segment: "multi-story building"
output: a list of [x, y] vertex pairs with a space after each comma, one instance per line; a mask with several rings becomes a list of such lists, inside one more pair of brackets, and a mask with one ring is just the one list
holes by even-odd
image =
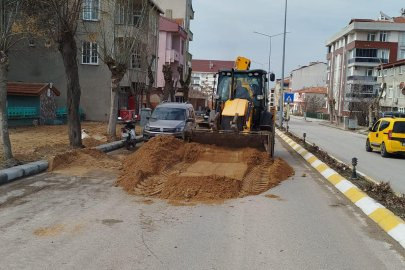
[[405, 60], [401, 60], [393, 62], [383, 65], [383, 73], [379, 68], [375, 68], [375, 73], [378, 74], [377, 81], [377, 85], [380, 86], [383, 82], [382, 72], [384, 75], [384, 82], [386, 85], [385, 93], [380, 101], [380, 111], [397, 111], [405, 113], [405, 92], [404, 88], [405, 76]]
[[190, 53], [189, 47], [190, 43], [193, 39], [193, 34], [191, 30], [190, 31], [191, 26], [191, 22], [194, 18], [194, 11], [192, 5], [192, 0], [165, 0], [163, 1], [159, 1], [159, 5], [165, 12], [165, 17], [178, 21], [187, 34], [187, 38], [185, 42], [185, 62], [186, 64], [184, 70], [185, 75], [187, 71], [189, 66], [191, 66], [192, 56]]
[[[77, 41], [79, 64], [78, 68], [81, 90], [80, 106], [87, 120], [102, 121], [108, 121], [109, 117], [111, 98], [111, 73], [100, 57], [101, 50], [100, 45], [104, 37], [107, 43], [114, 44], [122, 41], [122, 36], [104, 35], [96, 31], [90, 35], [84, 30], [89, 29], [97, 29], [101, 21], [105, 22], [106, 27], [110, 26], [111, 20], [111, 14], [116, 14], [116, 19], [113, 23], [130, 27], [138, 27], [142, 8], [139, 1], [135, 0], [128, 5], [120, 7], [118, 2], [112, 7], [109, 0], [86, 0], [82, 2], [84, 6], [80, 22]], [[62, 58], [55, 45], [43, 46], [43, 40], [30, 40], [28, 44], [21, 45], [19, 49], [21, 56], [10, 56], [12, 68], [9, 73], [9, 81], [52, 83], [60, 92], [60, 96], [57, 100], [57, 107], [66, 107], [67, 97], [67, 80]], [[147, 63], [148, 55], [138, 48], [147, 47], [151, 55], [157, 56], [158, 44], [158, 25], [159, 17], [164, 11], [152, 0], [148, 0], [150, 12], [146, 13], [142, 26], [145, 33], [138, 41], [143, 44], [137, 47], [128, 61], [128, 72], [120, 84], [121, 89], [119, 107], [126, 107], [130, 106], [129, 96], [134, 89], [147, 86], [148, 82], [147, 69]], [[157, 75], [154, 63], [153, 67], [155, 79]], [[131, 103], [135, 106], [135, 102]]]
[[290, 71], [291, 87], [290, 87], [292, 92], [300, 91], [306, 89], [316, 87], [326, 87], [326, 63], [320, 62], [310, 62], [309, 66], [301, 66], [297, 69]]
[[[218, 72], [219, 69], [233, 69], [235, 61], [210, 60], [200, 60], [194, 59], [196, 60], [192, 60], [192, 85], [193, 89], [198, 90], [207, 90], [211, 89], [212, 90], [217, 83], [217, 77], [213, 76]], [[212, 93], [207, 93], [210, 94]]]
[[179, 22], [165, 17], [161, 17], [159, 29], [159, 50], [158, 69], [159, 73], [157, 87], [158, 85], [158, 89], [163, 89], [165, 82], [162, 70], [163, 70], [163, 65], [170, 64], [173, 72], [173, 78], [177, 85], [174, 86], [181, 87], [179, 80], [181, 75], [178, 72], [178, 67], [180, 66], [184, 68], [186, 65], [186, 54], [185, 45], [187, 38], [187, 33], [184, 29], [179, 23]]
[[383, 63], [393, 62], [405, 58], [405, 13], [402, 9], [402, 17], [391, 17], [381, 12], [377, 20], [367, 19], [352, 19], [347, 26], [326, 41], [327, 53], [327, 78], [328, 98], [335, 100], [335, 114], [341, 119], [341, 117], [350, 114], [351, 108], [355, 107], [357, 103], [362, 102], [355, 96], [360, 96], [364, 98], [370, 99], [375, 95], [374, 86], [376, 84], [377, 78], [373, 68], [379, 65], [381, 58]]
[[[273, 107], [273, 106], [277, 108], [277, 110], [279, 110], [280, 98], [284, 98], [282, 97], [281, 96], [281, 79], [277, 79], [275, 83], [274, 92], [274, 94], [271, 89], [269, 97], [274, 99], [274, 102], [271, 101], [273, 100], [270, 100], [270, 106]], [[290, 78], [284, 78], [284, 93], [289, 93], [291, 92], [290, 83]]]

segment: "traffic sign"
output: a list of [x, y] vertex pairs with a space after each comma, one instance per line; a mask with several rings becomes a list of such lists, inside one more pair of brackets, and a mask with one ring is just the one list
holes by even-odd
[[294, 101], [294, 94], [286, 93], [284, 95], [284, 102], [287, 103], [293, 103]]

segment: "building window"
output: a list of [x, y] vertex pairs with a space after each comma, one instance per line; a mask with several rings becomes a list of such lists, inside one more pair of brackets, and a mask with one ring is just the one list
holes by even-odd
[[84, 0], [83, 9], [83, 19], [86, 20], [91, 20], [95, 21], [99, 20], [100, 1], [101, 0]]
[[390, 76], [393, 76], [394, 74], [394, 68], [391, 68], [390, 71]]
[[130, 20], [129, 24], [132, 25], [138, 26], [139, 22], [140, 23], [142, 12], [142, 4], [140, 3], [135, 3], [133, 7], [132, 18], [130, 18]]
[[405, 59], [405, 50], [401, 50], [400, 53], [400, 60]]
[[367, 40], [368, 41], [375, 41], [375, 33], [368, 33]]
[[131, 59], [131, 68], [134, 69], [139, 69], [137, 70], [141, 69], [141, 55], [139, 50], [138, 50], [133, 53], [135, 54], [132, 54]]
[[398, 98], [402, 98], [403, 97], [402, 92], [402, 91], [399, 85], [397, 87], [397, 96]]
[[366, 72], [366, 76], [373, 76], [373, 69], [367, 69]]
[[181, 40], [181, 46], [180, 51], [181, 49], [181, 55], [185, 54], [184, 53], [184, 40]]
[[377, 49], [368, 49], [357, 48], [356, 47], [355, 52], [356, 57], [375, 58], [377, 57]]
[[403, 74], [403, 66], [400, 66], [399, 69], [399, 74]]
[[82, 64], [98, 64], [98, 51], [97, 53], [98, 47], [97, 43], [93, 42], [83, 42], [82, 45]]
[[378, 50], [378, 58], [382, 58], [384, 60], [388, 60], [389, 58], [389, 50], [387, 49], [380, 49], [382, 50]]
[[394, 97], [393, 96], [393, 87], [391, 84], [388, 89], [387, 97], [390, 98]]
[[387, 42], [388, 40], [388, 32], [386, 31], [381, 31], [380, 34], [380, 42]]
[[116, 13], [117, 19], [117, 24], [124, 24], [125, 22], [125, 6], [122, 4], [118, 3], [117, 6], [117, 15]]
[[384, 77], [386, 77], [388, 72], [388, 70], [386, 68], [384, 71]]

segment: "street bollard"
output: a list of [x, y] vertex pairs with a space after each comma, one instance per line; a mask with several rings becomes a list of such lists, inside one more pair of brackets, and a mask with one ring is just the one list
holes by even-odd
[[356, 167], [358, 163], [358, 161], [356, 157], [354, 157], [353, 159], [352, 157], [352, 162], [353, 168], [352, 172], [351, 179], [357, 180]]
[[305, 147], [306, 145], [306, 133], [303, 133], [303, 140]]

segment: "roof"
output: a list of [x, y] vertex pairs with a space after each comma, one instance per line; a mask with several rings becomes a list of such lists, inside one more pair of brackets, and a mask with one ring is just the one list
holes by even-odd
[[149, 0], [149, 2], [153, 7], [157, 7], [155, 8], [160, 12], [158, 13], [164, 14], [164, 12], [162, 8], [160, 7], [159, 6], [156, 2], [155, 0]]
[[[405, 65], [405, 59], [401, 59], [403, 60], [400, 60], [388, 63], [383, 65], [383, 68], [388, 68], [398, 66]], [[381, 68], [380, 65], [376, 67], [373, 68], [375, 69], [379, 69]]]
[[351, 19], [351, 22], [350, 20], [349, 25], [353, 23], [354, 22], [366, 22], [383, 23], [405, 23], [405, 18], [401, 17], [395, 17], [390, 20], [385, 21], [383, 20], [362, 19]]
[[235, 61], [212, 60], [203, 60], [193, 59], [191, 65], [193, 72], [202, 72], [213, 73], [217, 73], [219, 69], [231, 69], [234, 67]]
[[192, 104], [188, 103], [169, 102], [163, 102], [165, 103], [160, 103], [157, 107], [174, 108], [184, 108], [184, 109], [188, 108], [193, 107]]
[[295, 93], [305, 93], [322, 94], [327, 94], [327, 88], [323, 87], [312, 87], [314, 88], [304, 89], [306, 90], [295, 91]]
[[47, 90], [50, 89], [58, 96], [60, 96], [60, 91], [54, 86], [50, 83], [35, 83], [27, 82], [29, 83], [21, 82], [8, 82], [7, 85], [7, 95], [22, 96], [35, 96], [33, 97], [39, 96]]
[[184, 23], [183, 25], [184, 20], [181, 18], [175, 18], [171, 19], [171, 20], [177, 23], [181, 26], [184, 27]]

